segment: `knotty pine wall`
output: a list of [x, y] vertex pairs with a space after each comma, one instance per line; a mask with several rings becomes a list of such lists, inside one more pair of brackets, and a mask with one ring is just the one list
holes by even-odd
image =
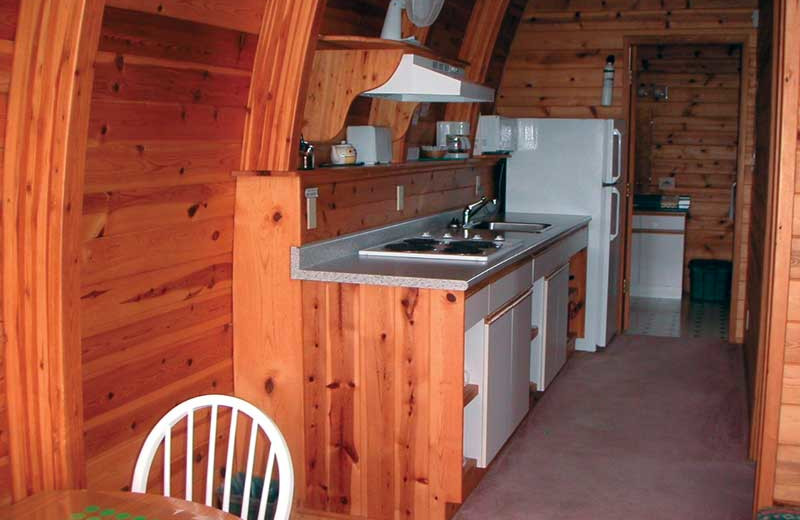
[[[0, 0], [0, 179], [3, 173], [5, 133], [13, 50], [19, 6], [19, 0]], [[6, 391], [4, 359], [5, 354], [4, 339], [0, 344], [0, 505], [6, 504], [11, 501], [11, 481], [9, 457], [8, 432], [8, 419], [6, 404]], [[0, 337], [4, 338], [3, 328], [2, 317], [0, 317]], [[2, 208], [0, 204], [0, 218], [2, 218]], [[3, 303], [0, 299], [0, 310]], [[2, 279], [0, 271], [0, 284]]]
[[[800, 505], [800, 277], [800, 181], [797, 176], [800, 172], [800, 135], [797, 135], [794, 206], [793, 211], [790, 278], [788, 290], [788, 301], [781, 402], [774, 498], [776, 502]], [[794, 54], [794, 71], [786, 71], [787, 76], [800, 69], [800, 57]], [[796, 116], [800, 116], [800, 105], [797, 106]]]
[[[728, 218], [732, 203], [731, 188], [737, 177], [738, 125], [739, 121], [741, 45], [723, 45], [671, 45], [638, 47], [634, 82], [637, 87], [665, 86], [669, 88], [669, 100], [637, 96], [635, 112], [636, 142], [635, 193], [674, 194], [690, 195], [692, 199], [690, 217], [687, 221], [683, 290], [690, 291], [689, 262], [693, 259], [715, 259], [732, 261], [733, 257], [734, 220]], [[674, 178], [676, 189], [661, 190], [658, 185], [661, 178]]]
[[[144, 435], [169, 408], [190, 397], [207, 393], [232, 393], [232, 258], [234, 183], [231, 174], [239, 165], [250, 76], [257, 41], [258, 19], [224, 16], [215, 10], [183, 12], [189, 6], [202, 8], [205, 3], [171, 1], [142, 13], [110, 6], [105, 9], [92, 97], [84, 199], [82, 277], [84, 416], [89, 488], [126, 490]], [[262, 13], [263, 2], [253, 0], [238, 5], [243, 12]], [[126, 6], [149, 10], [148, 3], [118, 0]]]
[[[659, 37], [686, 36], [711, 40], [715, 35], [750, 34], [750, 50], [755, 51], [755, 31], [752, 16], [757, 6], [757, 0], [694, 0], [688, 3], [684, 0], [529, 0], [507, 61], [497, 103], [497, 113], [512, 117], [623, 118], [623, 85], [624, 41], [626, 37]], [[739, 302], [737, 315], [730, 318], [736, 323], [735, 338], [740, 342], [744, 332], [744, 304], [748, 239], [749, 199], [752, 184], [754, 129], [754, 110], [751, 102], [746, 112], [747, 131], [743, 138], [746, 144], [745, 183], [739, 189], [740, 196], [744, 198], [743, 210], [738, 217], [744, 219], [743, 231], [739, 239], [742, 245], [736, 252], [740, 275], [734, 295]], [[614, 101], [611, 107], [600, 106], [604, 60], [608, 54], [616, 55], [618, 67], [615, 79]], [[751, 59], [743, 65], [748, 84], [748, 99], [755, 99], [755, 52], [750, 52]]]

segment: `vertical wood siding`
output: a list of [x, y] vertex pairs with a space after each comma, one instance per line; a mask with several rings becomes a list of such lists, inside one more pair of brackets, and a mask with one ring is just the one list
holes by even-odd
[[248, 24], [241, 12], [261, 12], [264, 2], [242, 2], [240, 10], [217, 17], [203, 8], [205, 2], [160, 2], [157, 10], [146, 2], [109, 2], [137, 7], [142, 12], [106, 7], [92, 99], [87, 159], [82, 238], [83, 383], [88, 485], [95, 489], [128, 489], [137, 452], [152, 425], [173, 405], [197, 394], [232, 392], [232, 257], [234, 189], [231, 173], [239, 164], [251, 69], [258, 36], [217, 24], [258, 30], [260, 19]]
[[[3, 174], [3, 161], [9, 90], [16, 25], [18, 17], [19, 0], [0, 0], [0, 178]], [[4, 339], [0, 345], [0, 506], [11, 502], [11, 479], [9, 457], [8, 420], [6, 397], [5, 366], [4, 362], [5, 352]], [[4, 338], [2, 318], [0, 316], [0, 338]], [[2, 206], [0, 206], [0, 218], [2, 218]], [[0, 301], [0, 309], [2, 309], [2, 301]], [[3, 280], [0, 276], [0, 285]]]
[[[720, 2], [703, 1], [687, 3], [681, 0], [657, 0], [604, 2], [599, 0], [529, 0], [507, 61], [496, 107], [500, 114], [515, 117], [623, 118], [624, 38], [630, 36], [660, 36], [679, 35], [710, 39], [716, 34], [723, 35], [733, 32], [755, 34], [752, 17], [757, 5], [756, 0], [731, 0], [720, 7]], [[740, 302], [738, 315], [730, 317], [735, 323], [735, 338], [740, 341], [744, 332], [744, 303], [748, 239], [750, 193], [752, 182], [755, 107], [751, 103], [744, 114], [747, 124], [746, 135], [742, 137], [746, 144], [745, 184], [739, 187], [739, 195], [745, 199], [743, 209], [737, 217], [743, 219], [742, 236], [738, 237], [742, 245], [736, 253], [740, 276], [733, 295]], [[600, 106], [602, 86], [602, 70], [606, 55], [615, 55], [618, 64], [615, 85], [613, 106], [607, 107]], [[755, 53], [751, 52], [749, 62], [742, 66], [747, 78], [747, 98], [753, 100], [755, 93]], [[753, 36], [751, 51], [756, 46]]]
[[[797, 145], [795, 156], [795, 189], [792, 228], [791, 261], [785, 341], [784, 366], [780, 416], [774, 498], [776, 502], [800, 505], [800, 184], [797, 177], [800, 172], [800, 135], [796, 135]], [[787, 70], [786, 75], [795, 75], [800, 68], [800, 58], [794, 54], [794, 70]], [[800, 103], [797, 108], [796, 117], [800, 117]], [[786, 136], [787, 141], [793, 137]]]

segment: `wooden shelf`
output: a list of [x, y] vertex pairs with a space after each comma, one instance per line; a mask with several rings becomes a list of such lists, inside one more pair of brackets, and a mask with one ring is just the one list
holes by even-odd
[[396, 175], [405, 173], [428, 172], [442, 170], [451, 170], [474, 166], [479, 166], [497, 162], [502, 157], [492, 156], [483, 156], [462, 160], [434, 161], [406, 161], [406, 162], [366, 166], [319, 168], [312, 170], [288, 171], [236, 171], [231, 174], [235, 177], [270, 176], [287, 177], [299, 177], [303, 179], [305, 184], [319, 182], [335, 182]]
[[404, 54], [416, 54], [464, 68], [468, 66], [468, 62], [455, 58], [443, 57], [439, 55], [431, 48], [421, 45], [400, 41], [388, 40], [380, 38], [349, 35], [320, 35], [318, 40], [317, 49], [320, 50], [402, 50]]
[[479, 393], [479, 386], [474, 384], [468, 384], [464, 386], [463, 395], [463, 402], [465, 408], [471, 401], [475, 399]]

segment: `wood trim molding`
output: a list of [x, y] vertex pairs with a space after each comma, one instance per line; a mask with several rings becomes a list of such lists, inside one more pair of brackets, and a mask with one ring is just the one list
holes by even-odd
[[102, 21], [104, 0], [28, 0], [21, 3], [10, 90], [3, 179], [3, 310], [6, 329], [6, 372], [8, 400], [10, 454], [12, 473], [12, 496], [16, 501], [39, 491], [85, 486], [80, 332], [79, 235], [82, 208], [84, 167], [94, 63]]
[[313, 63], [319, 30], [327, 0], [307, 0], [301, 1], [267, 0], [257, 47], [248, 102], [248, 115], [246, 121], [241, 169], [246, 171], [257, 170], [287, 171], [296, 169], [298, 162], [298, 145], [308, 85]]
[[770, 174], [767, 206], [766, 249], [764, 253], [764, 284], [762, 289], [761, 334], [759, 341], [756, 387], [758, 392], [757, 407], [754, 413], [754, 423], [760, 426], [754, 433], [759, 438], [754, 499], [754, 511], [773, 505], [779, 435], [782, 394], [791, 256], [792, 226], [787, 224], [792, 222], [794, 207], [798, 120], [798, 107], [800, 36], [796, 30], [800, 17], [796, 2], [774, 2], [775, 18], [773, 41], [774, 61], [772, 103], [774, 118], [769, 132], [773, 138], [770, 148], [769, 169]]

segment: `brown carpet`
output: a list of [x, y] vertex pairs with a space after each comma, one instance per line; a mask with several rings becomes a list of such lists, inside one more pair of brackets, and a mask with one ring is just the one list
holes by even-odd
[[754, 466], [745, 459], [748, 433], [744, 373], [741, 348], [716, 340], [624, 336], [616, 339], [603, 353], [576, 353], [528, 416], [475, 491], [464, 504], [455, 519], [585, 519], [590, 520], [649, 519], [744, 520], [750, 518]]

